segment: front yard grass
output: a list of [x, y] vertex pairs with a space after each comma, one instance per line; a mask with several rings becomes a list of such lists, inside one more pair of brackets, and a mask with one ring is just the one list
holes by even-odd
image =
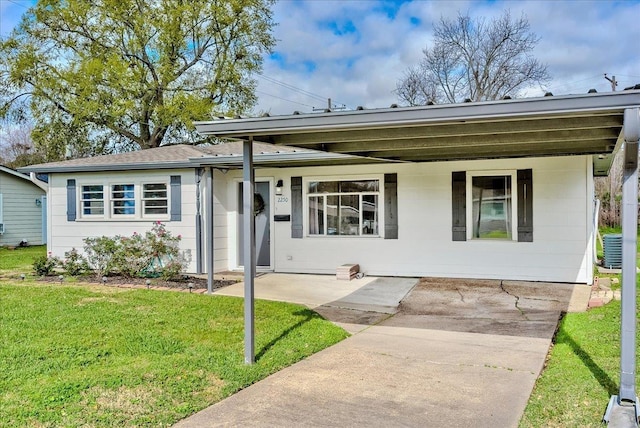
[[19, 247], [13, 250], [11, 250], [5, 247], [0, 247], [0, 276], [4, 274], [7, 275], [24, 273], [25, 275], [33, 273], [33, 262], [36, 257], [46, 255], [46, 246], [32, 246], [28, 247]]
[[123, 289], [114, 287], [41, 283], [29, 276], [23, 281], [19, 279], [19, 272], [30, 272], [30, 257], [42, 254], [42, 249], [0, 250], [0, 392], [1, 426], [167, 426], [269, 375], [345, 338], [348, 334], [303, 306], [275, 302], [255, 301], [257, 363], [250, 366], [243, 363], [243, 299], [142, 289]]
[[[611, 395], [618, 395], [619, 385], [620, 357], [620, 314], [621, 306], [619, 301], [613, 301], [605, 306], [591, 309], [587, 312], [566, 314], [561, 322], [545, 368], [536, 383], [523, 417], [520, 422], [520, 427], [602, 427], [602, 418]], [[620, 233], [620, 229], [606, 229], [600, 233]], [[636, 351], [636, 368], [640, 362], [640, 354]], [[636, 343], [640, 343], [640, 330], [637, 331]], [[640, 297], [640, 282], [635, 288]], [[636, 386], [640, 378], [636, 370]], [[600, 257], [602, 249], [598, 246]]]
[[620, 333], [620, 301], [614, 301], [605, 306], [580, 313], [569, 313], [562, 320], [545, 369], [537, 381], [520, 424], [521, 427], [602, 427], [601, 420], [611, 395], [618, 393], [619, 383]]

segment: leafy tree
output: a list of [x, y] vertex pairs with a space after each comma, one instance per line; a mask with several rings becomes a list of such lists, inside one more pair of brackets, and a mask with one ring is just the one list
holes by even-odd
[[501, 16], [488, 22], [484, 19], [472, 19], [467, 15], [458, 15], [456, 19], [451, 20], [443, 18], [434, 27], [434, 41], [431, 48], [427, 47], [423, 50], [424, 56], [419, 64], [409, 68], [397, 83], [396, 92], [400, 100], [410, 105], [423, 105], [429, 102], [454, 103], [469, 99], [473, 101], [494, 100], [509, 96], [517, 96], [521, 90], [533, 84], [542, 84], [549, 79], [546, 66], [533, 57], [531, 53], [539, 40], [530, 30], [529, 24], [524, 16], [514, 21], [506, 10]]
[[69, 155], [76, 157], [114, 151], [152, 148], [171, 142], [194, 141], [195, 135], [190, 126], [193, 120], [205, 119], [215, 115], [243, 113], [255, 105], [253, 73], [261, 69], [263, 52], [269, 52], [273, 46], [271, 7], [274, 0], [41, 0], [23, 16], [21, 24], [6, 38], [0, 41], [0, 117], [20, 108], [25, 97], [34, 125], [33, 138], [36, 146], [46, 145], [47, 158], [51, 160]]

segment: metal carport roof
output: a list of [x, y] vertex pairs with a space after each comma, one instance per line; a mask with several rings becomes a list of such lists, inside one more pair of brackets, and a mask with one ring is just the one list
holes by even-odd
[[361, 161], [427, 162], [434, 161], [574, 155], [594, 155], [594, 175], [607, 175], [613, 155], [622, 141], [621, 133], [625, 108], [640, 107], [640, 89], [609, 93], [545, 97], [443, 105], [347, 111], [265, 117], [214, 120], [196, 123], [196, 128], [200, 134], [229, 139], [246, 140], [250, 138], [257, 142], [297, 147], [361, 157]]

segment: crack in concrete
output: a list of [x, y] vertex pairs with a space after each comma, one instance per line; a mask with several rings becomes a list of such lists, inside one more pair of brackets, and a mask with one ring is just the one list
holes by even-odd
[[462, 303], [465, 303], [464, 297], [462, 293], [459, 288], [454, 289], [457, 291], [460, 296], [460, 299]]
[[[523, 369], [487, 363], [476, 363], [454, 362], [440, 361], [427, 359], [418, 361], [423, 364], [430, 364], [438, 366], [465, 367], [482, 368], [500, 370], [508, 371], [509, 372], [524, 373], [532, 375], [536, 375], [533, 371], [522, 368]], [[412, 359], [409, 357], [383, 352], [372, 352], [374, 354], [395, 359], [406, 360]]]
[[529, 321], [525, 311], [523, 309], [519, 307], [519, 303], [520, 297], [517, 295], [512, 293], [505, 289], [503, 282], [504, 281], [500, 281], [500, 287], [503, 292], [512, 297], [515, 299], [515, 308], [518, 310], [525, 320]]

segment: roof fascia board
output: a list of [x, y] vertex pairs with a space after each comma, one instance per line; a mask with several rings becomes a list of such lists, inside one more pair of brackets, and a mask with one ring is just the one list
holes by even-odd
[[[41, 167], [36, 166], [29, 166], [20, 168], [21, 171], [43, 173], [68, 173], [91, 172], [100, 172], [132, 170], [175, 169], [193, 168], [202, 166], [231, 165], [235, 165], [242, 166], [242, 154], [232, 155], [217, 156], [213, 155], [190, 158], [188, 162], [173, 162], [139, 163], [123, 164], [60, 166], [47, 166], [46, 164]], [[316, 152], [291, 152], [287, 153], [268, 153], [254, 154], [254, 163], [259, 164], [265, 164], [281, 162], [299, 162], [321, 160], [331, 161], [334, 160], [343, 160], [353, 158], [353, 156], [338, 153]], [[28, 180], [29, 176], [22, 176]]]
[[[354, 158], [354, 156], [345, 154], [324, 152], [292, 152], [287, 153], [266, 153], [254, 154], [254, 164], [265, 164], [291, 161], [294, 162], [299, 162], [321, 160], [331, 161], [334, 160], [344, 160]], [[236, 164], [241, 167], [243, 155], [220, 156], [210, 155], [191, 159], [194, 165], [199, 166], [210, 166]]]
[[7, 167], [1, 166], [0, 167], [0, 171], [2, 171], [6, 173], [21, 179], [23, 179], [27, 181], [31, 181], [29, 176], [25, 174]]
[[138, 163], [116, 164], [86, 165], [62, 166], [49, 166], [45, 164], [40, 167], [38, 165], [22, 167], [19, 171], [40, 173], [91, 172], [134, 170], [174, 169], [180, 169], [193, 168], [194, 164], [190, 162], [155, 162], [153, 163]]
[[195, 122], [196, 129], [200, 134], [231, 138], [336, 129], [372, 128], [394, 126], [408, 126], [420, 124], [455, 122], [473, 120], [502, 120], [515, 119], [530, 116], [548, 116], [583, 113], [598, 111], [622, 111], [626, 108], [640, 106], [640, 90], [595, 94], [546, 97], [458, 104], [452, 104], [399, 108], [338, 112], [319, 114], [296, 115], [238, 119], [230, 119]]

